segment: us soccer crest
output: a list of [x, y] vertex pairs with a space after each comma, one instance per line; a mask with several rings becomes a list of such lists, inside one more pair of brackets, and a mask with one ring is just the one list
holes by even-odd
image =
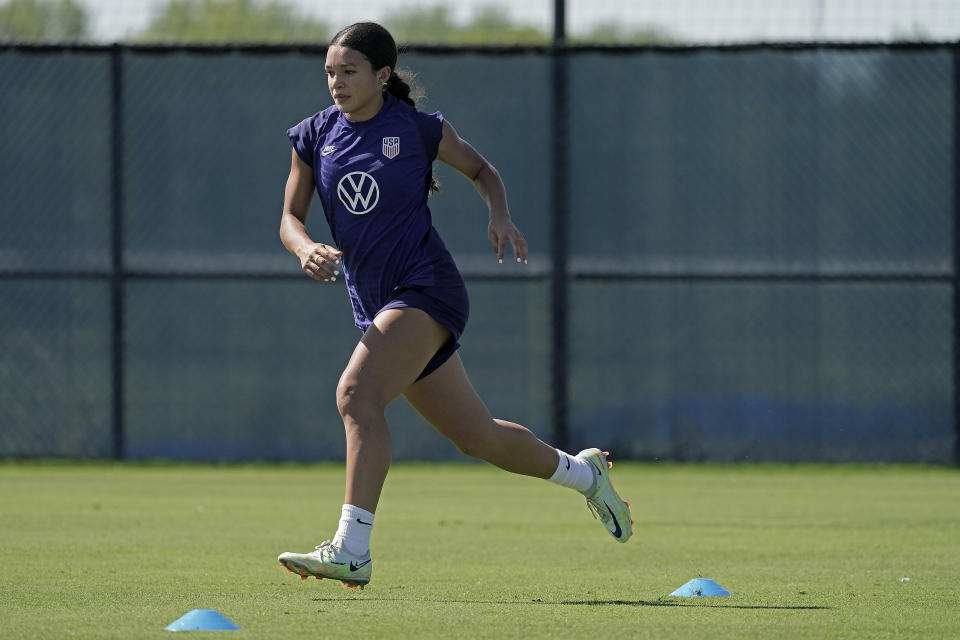
[[392, 159], [398, 155], [400, 150], [400, 141], [399, 137], [384, 137], [382, 143], [382, 152], [387, 158]]

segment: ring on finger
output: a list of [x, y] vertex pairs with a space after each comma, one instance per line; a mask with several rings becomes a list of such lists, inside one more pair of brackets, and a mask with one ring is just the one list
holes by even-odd
[[314, 262], [318, 265], [322, 264], [323, 260], [322, 256], [319, 256], [319, 255], [315, 257]]

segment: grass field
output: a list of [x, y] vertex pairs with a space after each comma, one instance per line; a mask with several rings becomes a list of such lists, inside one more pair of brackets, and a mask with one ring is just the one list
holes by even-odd
[[[481, 465], [395, 465], [388, 479], [373, 537], [374, 579], [364, 593], [345, 590], [333, 581], [298, 580], [274, 560], [279, 551], [307, 551], [333, 533], [342, 500], [342, 469], [339, 465], [230, 467], [43, 463], [0, 463], [0, 638], [168, 638], [164, 627], [191, 609], [216, 609], [244, 629], [226, 637], [535, 638], [960, 638], [960, 472], [952, 469], [899, 467], [615, 465], [613, 481], [632, 505], [637, 523], [633, 540], [619, 545], [594, 521], [578, 495], [538, 480], [518, 477]], [[668, 594], [695, 576], [714, 579], [734, 594], [729, 598], [673, 598]]]

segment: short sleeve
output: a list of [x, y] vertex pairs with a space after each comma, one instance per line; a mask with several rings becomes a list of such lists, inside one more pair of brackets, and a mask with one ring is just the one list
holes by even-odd
[[440, 110], [430, 114], [417, 112], [417, 123], [424, 146], [429, 158], [432, 160], [436, 158], [439, 146], [442, 136], [444, 117]]
[[318, 140], [319, 134], [319, 128], [322, 114], [318, 113], [305, 119], [295, 126], [288, 129], [286, 133], [294, 149], [299, 157], [309, 166], [313, 167], [314, 163], [314, 155]]

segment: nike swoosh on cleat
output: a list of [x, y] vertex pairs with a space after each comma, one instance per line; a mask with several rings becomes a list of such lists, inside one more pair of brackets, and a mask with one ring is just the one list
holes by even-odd
[[591, 465], [595, 467], [598, 476], [602, 474], [600, 469], [596, 464], [591, 461]]
[[614, 522], [615, 526], [615, 530], [613, 533], [614, 537], [618, 539], [622, 536], [622, 530], [620, 525], [611, 509], [608, 504], [604, 502], [605, 507], [607, 508], [610, 515]]
[[351, 571], [356, 571], [370, 563], [372, 559], [367, 560], [358, 564], [351, 561], [349, 567]]

